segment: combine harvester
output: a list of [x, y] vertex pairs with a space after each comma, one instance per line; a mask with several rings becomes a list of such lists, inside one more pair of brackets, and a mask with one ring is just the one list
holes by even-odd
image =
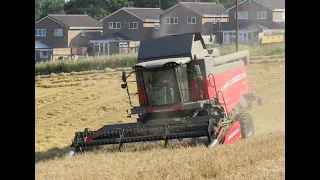
[[[260, 106], [262, 102], [261, 98], [248, 93], [248, 83], [245, 65], [249, 65], [249, 50], [241, 51], [223, 56], [211, 52], [218, 52], [207, 49], [200, 33], [187, 34], [168, 36], [141, 41], [137, 62], [128, 76], [122, 71], [122, 88], [127, 90], [131, 107], [128, 117], [132, 114], [138, 115], [137, 123], [107, 125], [96, 131], [90, 131], [86, 128], [84, 132], [76, 132], [71, 147], [74, 147], [76, 152], [82, 152], [97, 146], [112, 144], [119, 144], [119, 151], [124, 143], [165, 140], [165, 148], [169, 140], [181, 140], [187, 138], [207, 138], [207, 147], [212, 147], [218, 144], [227, 144], [236, 142], [243, 138], [248, 138], [254, 136], [253, 120], [250, 114], [246, 113], [245, 109], [250, 108], [255, 100]], [[127, 78], [135, 73], [139, 102], [139, 106], [132, 106]]]

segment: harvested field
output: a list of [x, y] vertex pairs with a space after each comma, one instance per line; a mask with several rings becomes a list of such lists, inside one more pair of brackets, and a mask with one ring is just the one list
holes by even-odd
[[76, 156], [69, 159], [61, 159], [37, 164], [36, 169], [37, 179], [49, 179], [88, 180], [108, 179], [113, 180], [134, 180], [143, 179], [147, 180], [151, 179], [160, 180], [191, 179], [215, 179], [232, 180], [265, 179], [284, 180], [284, 134], [279, 132], [269, 134], [227, 146], [219, 146], [214, 149], [209, 149], [203, 146], [171, 149], [153, 149], [146, 151], [132, 152], [112, 153], [100, 152], [97, 154], [89, 153], [84, 156]]
[[[168, 149], [163, 149], [158, 145], [129, 145], [125, 153], [111, 153], [112, 146], [96, 153], [89, 153], [83, 156], [76, 156], [69, 159], [65, 158], [36, 163], [36, 179], [43, 179], [180, 179], [236, 179], [284, 179], [284, 70], [285, 62], [282, 56], [266, 57], [256, 57], [248, 67], [249, 85], [254, 86], [250, 90], [255, 90], [256, 94], [262, 97], [264, 101], [264, 106], [253, 108], [251, 113], [255, 119], [255, 126], [258, 137], [240, 142], [234, 145], [226, 146], [219, 146], [214, 149], [207, 149], [202, 146], [192, 148], [182, 144], [174, 144]], [[105, 69], [107, 70], [70, 73], [54, 74], [36, 77], [36, 157], [35, 161], [50, 159], [59, 154], [64, 155], [68, 150], [75, 131], [81, 131], [86, 127], [96, 129], [107, 124], [135, 121], [134, 117], [129, 120], [126, 116], [126, 109], [130, 108], [128, 103], [126, 91], [120, 88], [121, 80], [121, 70]], [[176, 171], [180, 176], [176, 175]]]

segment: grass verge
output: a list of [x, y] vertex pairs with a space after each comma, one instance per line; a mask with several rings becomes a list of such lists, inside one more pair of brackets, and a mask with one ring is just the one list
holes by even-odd
[[[120, 54], [118, 55], [107, 56], [95, 57], [89, 57], [91, 58], [76, 61], [74, 60], [59, 61], [53, 62], [42, 62], [35, 65], [35, 75], [47, 75], [53, 73], [60, 73], [64, 72], [64, 73], [85, 71], [94, 70], [102, 70], [106, 68], [130, 67], [134, 65], [136, 61], [137, 54]], [[239, 45], [239, 50], [249, 50], [252, 56], [266, 56], [283, 55], [285, 52], [285, 48], [284, 43], [277, 43], [275, 44], [269, 44], [256, 47], [244, 45]], [[220, 50], [221, 55], [229, 54], [230, 53], [235, 52], [235, 45], [227, 45], [221, 47]]]
[[[267, 44], [259, 46], [251, 46], [240, 44], [238, 47], [239, 50], [249, 50], [250, 52], [250, 56], [270, 56], [284, 54], [285, 52], [285, 44], [283, 43], [274, 43], [272, 44]], [[236, 51], [236, 46], [234, 45], [225, 45], [220, 48], [220, 53], [221, 55], [225, 55]]]

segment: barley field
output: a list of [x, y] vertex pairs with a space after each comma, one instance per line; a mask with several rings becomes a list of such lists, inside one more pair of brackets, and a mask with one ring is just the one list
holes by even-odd
[[218, 146], [209, 150], [199, 143], [195, 148], [183, 143], [169, 144], [168, 149], [163, 149], [162, 144], [148, 144], [124, 145], [124, 152], [115, 152], [116, 147], [111, 146], [98, 151], [72, 157], [63, 156], [70, 150], [69, 146], [76, 131], [83, 131], [84, 128], [97, 129], [107, 124], [133, 122], [135, 118], [127, 118], [126, 109], [130, 109], [126, 91], [120, 88], [122, 70], [130, 70], [130, 68], [97, 70], [89, 71], [65, 73], [36, 76], [36, 117], [35, 121], [36, 131], [35, 157], [36, 179], [75, 179], [79, 180], [86, 179], [108, 179], [112, 180], [123, 179], [220, 179], [236, 179], [240, 180], [255, 179], [284, 179], [284, 125], [285, 113], [284, 98], [285, 62], [282, 56], [276, 57], [259, 56], [251, 58], [251, 64], [247, 67], [250, 89], [264, 99], [264, 107], [254, 107], [250, 112], [255, 120], [256, 138], [244, 140], [232, 145]]

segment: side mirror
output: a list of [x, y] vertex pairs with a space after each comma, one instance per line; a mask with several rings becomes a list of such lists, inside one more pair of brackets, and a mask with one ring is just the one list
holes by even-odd
[[122, 81], [125, 82], [126, 82], [126, 72], [124, 70], [122, 73]]
[[123, 89], [127, 88], [127, 84], [121, 84], [121, 88]]

